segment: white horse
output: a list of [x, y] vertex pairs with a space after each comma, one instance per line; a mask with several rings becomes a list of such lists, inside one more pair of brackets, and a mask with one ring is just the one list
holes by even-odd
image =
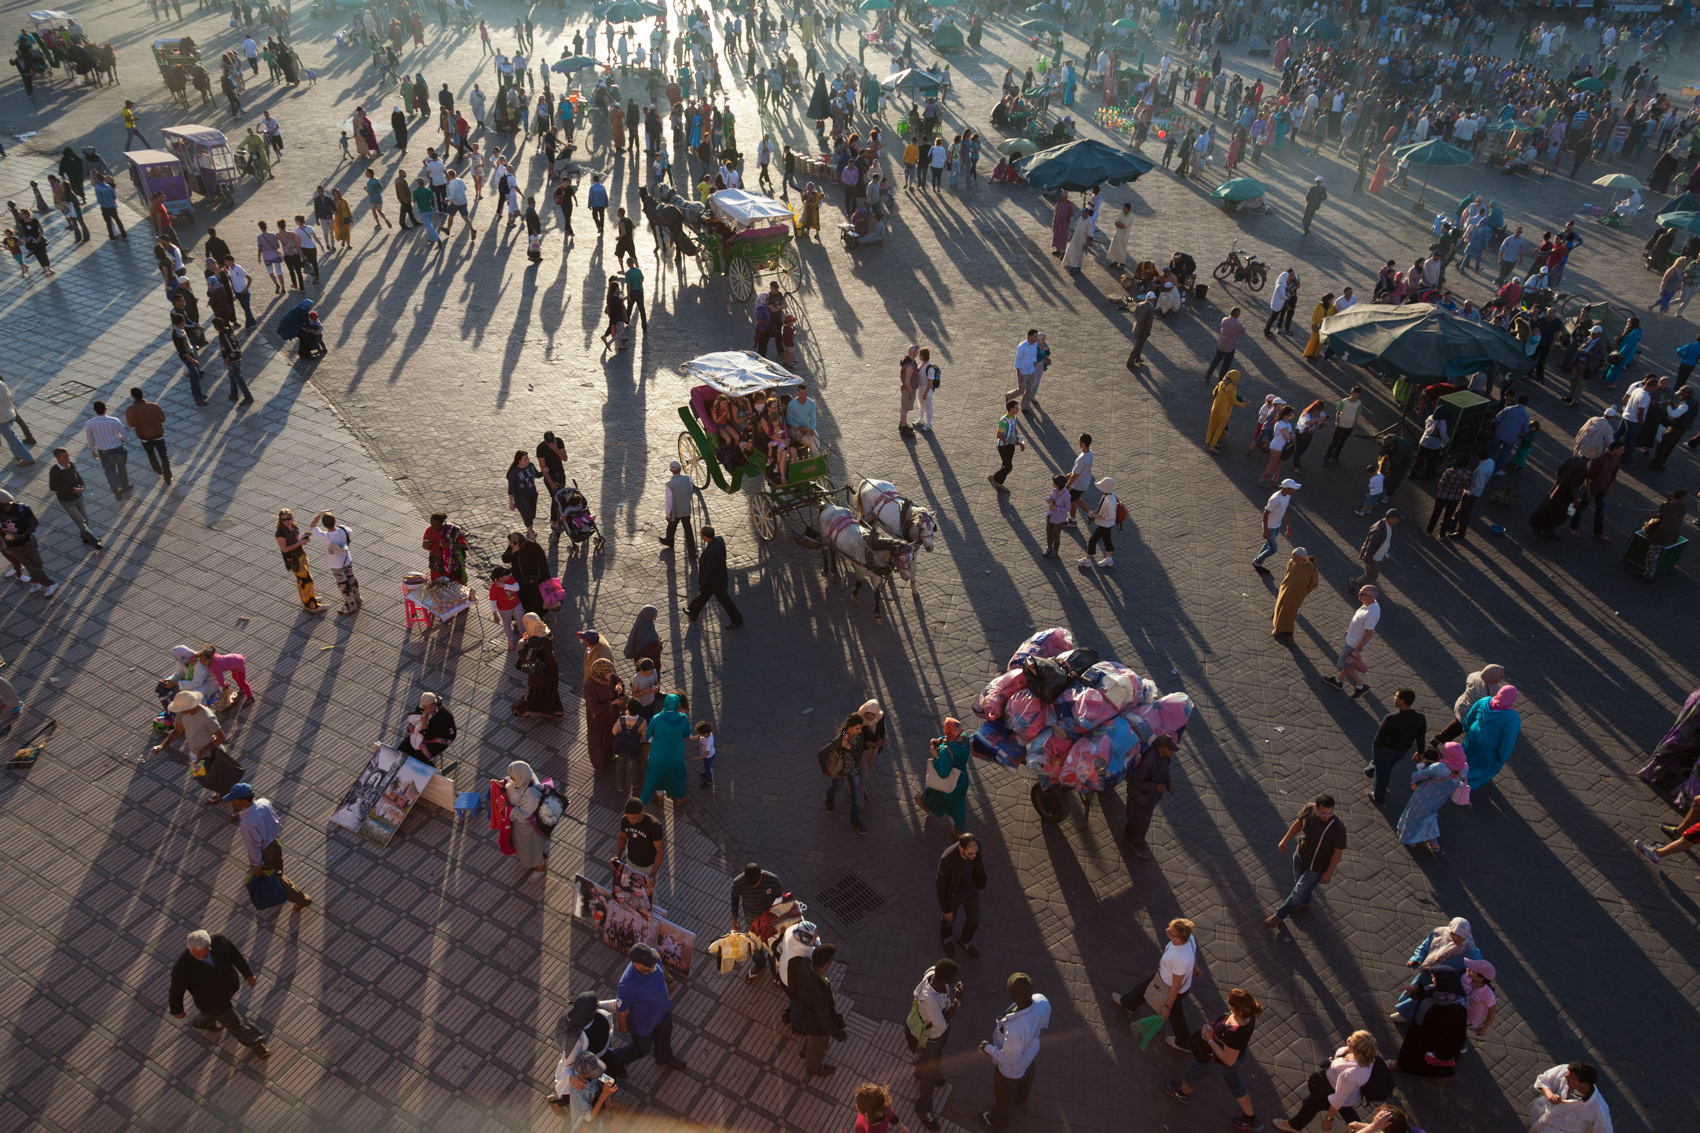
[[914, 589], [914, 563], [916, 551], [914, 545], [882, 535], [859, 521], [850, 511], [837, 505], [829, 505], [820, 512], [821, 529], [828, 543], [846, 563], [853, 577], [852, 602], [859, 606], [859, 592], [864, 582], [871, 583], [874, 596], [876, 625], [884, 624], [880, 602], [881, 590], [894, 571]]
[[864, 478], [859, 483], [855, 499], [856, 510], [859, 518], [872, 522], [885, 531], [911, 543], [918, 543], [929, 552], [934, 550], [934, 537], [937, 525], [935, 517], [929, 509], [918, 507], [897, 492], [889, 482]]

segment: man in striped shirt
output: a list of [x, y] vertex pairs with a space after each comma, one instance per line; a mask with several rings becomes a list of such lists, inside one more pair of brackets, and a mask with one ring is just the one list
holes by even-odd
[[1019, 428], [1018, 411], [1021, 405], [1018, 400], [1012, 398], [1006, 402], [1006, 414], [998, 421], [996, 445], [1002, 466], [997, 471], [988, 475], [988, 479], [1000, 492], [1008, 490], [1004, 482], [1013, 468], [1013, 457], [1018, 448], [1025, 450], [1025, 444]]
[[[744, 931], [758, 917], [783, 896], [783, 889], [776, 875], [751, 862], [731, 885], [732, 931]], [[766, 966], [769, 958], [759, 945], [752, 950], [750, 968], [745, 974], [746, 981], [753, 981]]]
[[93, 406], [96, 415], [85, 424], [84, 431], [91, 453], [99, 460], [116, 498], [120, 500], [131, 487], [127, 474], [126, 434], [123, 424], [117, 419], [107, 415], [107, 405], [97, 400]]

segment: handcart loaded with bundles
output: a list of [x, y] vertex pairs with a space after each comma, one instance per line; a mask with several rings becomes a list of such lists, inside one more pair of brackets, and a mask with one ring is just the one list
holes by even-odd
[[1063, 817], [1068, 790], [1081, 794], [1089, 811], [1092, 794], [1115, 789], [1145, 756], [1157, 736], [1167, 734], [1179, 740], [1192, 714], [1192, 700], [1184, 693], [1161, 694], [1155, 683], [1115, 660], [1101, 660], [1094, 650], [1079, 648], [1067, 629], [1053, 628], [1036, 632], [1014, 652], [1005, 671], [992, 678], [971, 708], [986, 721], [970, 738], [969, 753], [1036, 778], [1030, 797], [1042, 820], [1056, 823]]

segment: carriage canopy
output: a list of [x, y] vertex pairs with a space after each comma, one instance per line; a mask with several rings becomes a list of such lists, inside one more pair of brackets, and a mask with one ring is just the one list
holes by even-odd
[[726, 351], [705, 354], [681, 365], [680, 370], [684, 375], [729, 396], [743, 396], [763, 390], [796, 385], [805, 380], [773, 361], [751, 351]]

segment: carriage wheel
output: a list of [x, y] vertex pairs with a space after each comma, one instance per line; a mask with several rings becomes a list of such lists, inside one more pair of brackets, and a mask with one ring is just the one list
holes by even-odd
[[711, 480], [709, 467], [690, 432], [681, 432], [678, 439], [677, 449], [679, 459], [684, 471], [699, 491], [707, 488]]
[[800, 283], [801, 273], [801, 261], [794, 248], [788, 246], [781, 251], [778, 260], [779, 281], [784, 294], [795, 294]]
[[221, 185], [219, 189], [219, 197], [226, 207], [234, 207], [235, 203], [234, 191], [232, 186], [228, 185]]
[[1049, 823], [1059, 823], [1065, 815], [1065, 797], [1060, 789], [1054, 785], [1048, 789], [1036, 783], [1031, 787], [1030, 796], [1035, 810], [1042, 821]]
[[702, 246], [696, 256], [701, 278], [706, 279], [714, 274], [713, 254], [709, 248]]
[[765, 541], [771, 541], [777, 533], [779, 522], [779, 515], [772, 502], [765, 494], [758, 494], [750, 497], [749, 507], [751, 523], [759, 537]]
[[753, 298], [755, 291], [755, 272], [747, 260], [741, 257], [732, 259], [728, 265], [728, 275], [733, 298], [740, 302], [746, 302]]

